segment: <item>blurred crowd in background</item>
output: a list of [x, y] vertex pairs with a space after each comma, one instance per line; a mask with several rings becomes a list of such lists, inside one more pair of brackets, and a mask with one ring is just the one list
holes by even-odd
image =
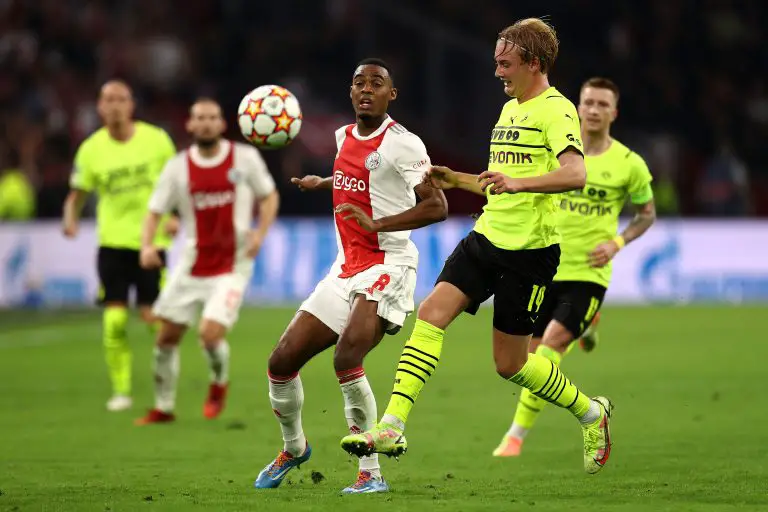
[[[493, 49], [497, 32], [521, 17], [545, 16], [557, 29], [562, 47], [549, 80], [576, 103], [581, 82], [595, 74], [612, 78], [622, 89], [614, 135], [646, 158], [654, 176], [659, 214], [671, 216], [768, 216], [768, 152], [762, 151], [768, 136], [768, 51], [762, 31], [768, 24], [768, 4], [762, 1], [696, 0], [603, 1], [599, 0], [539, 0], [531, 2], [440, 0], [369, 2], [362, 0], [337, 0], [261, 2], [241, 0], [0, 0], [0, 220], [59, 217], [77, 144], [101, 125], [94, 106], [99, 87], [107, 78], [123, 78], [134, 87], [138, 117], [166, 128], [181, 149], [190, 142], [183, 125], [191, 102], [199, 95], [210, 95], [221, 101], [231, 126], [229, 137], [239, 138], [233, 118], [242, 95], [258, 85], [274, 83], [286, 86], [299, 98], [306, 118], [299, 139], [290, 147], [265, 155], [283, 195], [282, 215], [327, 215], [331, 202], [323, 194], [303, 195], [291, 187], [289, 177], [302, 174], [329, 174], [335, 151], [334, 129], [353, 120], [348, 91], [352, 72], [359, 59], [375, 55], [389, 61], [400, 93], [391, 115], [425, 140], [433, 161], [469, 172], [481, 172], [487, 160], [488, 137], [505, 97], [501, 85], [493, 76]], [[451, 213], [473, 213], [483, 201], [462, 195], [451, 198]]]

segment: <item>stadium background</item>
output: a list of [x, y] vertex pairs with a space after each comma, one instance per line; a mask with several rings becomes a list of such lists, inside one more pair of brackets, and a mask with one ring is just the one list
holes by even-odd
[[[448, 339], [455, 341], [412, 421], [411, 445], [424, 447], [386, 469], [398, 491], [392, 510], [438, 505], [445, 509], [474, 510], [535, 503], [541, 509], [583, 508], [743, 510], [768, 504], [757, 483], [768, 478], [763, 428], [768, 403], [761, 397], [768, 288], [768, 160], [764, 149], [768, 134], [768, 47], [764, 33], [768, 11], [764, 1], [666, 0], [614, 2], [541, 0], [524, 6], [498, 0], [479, 3], [450, 0], [368, 2], [349, 0], [259, 2], [240, 0], [8, 0], [0, 1], [0, 324], [1, 424], [13, 439], [0, 466], [0, 510], [134, 510], [147, 505], [235, 510], [292, 499], [297, 509], [312, 509], [347, 483], [351, 466], [335, 446], [344, 429], [337, 389], [326, 356], [306, 368], [305, 380], [318, 379], [304, 420], [316, 434], [316, 467], [329, 481], [313, 484], [308, 472], [289, 489], [265, 500], [248, 493], [249, 481], [277, 448], [278, 430], [270, 415], [262, 373], [270, 348], [300, 301], [329, 266], [336, 252], [327, 195], [298, 193], [288, 182], [293, 175], [327, 173], [335, 151], [332, 130], [352, 120], [347, 90], [356, 61], [374, 55], [390, 61], [400, 93], [391, 115], [425, 140], [434, 161], [471, 172], [483, 169], [489, 133], [504, 97], [491, 65], [494, 35], [520, 17], [547, 15], [561, 38], [561, 50], [550, 81], [575, 102], [581, 82], [594, 74], [610, 77], [621, 86], [620, 115], [612, 133], [647, 159], [652, 172], [660, 221], [618, 257], [603, 327], [605, 346], [592, 356], [575, 355], [566, 368], [581, 385], [613, 393], [623, 416], [615, 466], [587, 487], [577, 473], [578, 441], [557, 412], [547, 413], [530, 443], [530, 457], [505, 467], [484, 459], [508, 424], [515, 397], [491, 372], [487, 310], [481, 320], [461, 319]], [[107, 417], [100, 409], [108, 384], [101, 360], [99, 314], [93, 309], [95, 236], [88, 220], [76, 242], [61, 238], [59, 220], [75, 147], [99, 125], [94, 102], [101, 82], [121, 76], [134, 87], [138, 118], [166, 127], [180, 149], [190, 142], [182, 129], [190, 102], [200, 94], [221, 100], [236, 139], [234, 113], [242, 94], [258, 85], [277, 82], [298, 96], [306, 118], [299, 139], [290, 148], [265, 154], [282, 194], [281, 218], [258, 259], [242, 323], [233, 333], [235, 397], [222, 426], [202, 425], [196, 416], [206, 376], [193, 339], [186, 342], [179, 408], [186, 420], [171, 434], [135, 433], [126, 417]], [[477, 198], [451, 192], [449, 221], [414, 234], [421, 252], [418, 296], [426, 294], [444, 259], [482, 204]], [[369, 372], [381, 406], [388, 392], [403, 333], [372, 355]], [[151, 403], [150, 334], [136, 348], [136, 401]], [[428, 432], [437, 421], [464, 441], [447, 447]], [[737, 435], [728, 411], [741, 411]], [[469, 384], [461, 379], [477, 370], [480, 375]]]

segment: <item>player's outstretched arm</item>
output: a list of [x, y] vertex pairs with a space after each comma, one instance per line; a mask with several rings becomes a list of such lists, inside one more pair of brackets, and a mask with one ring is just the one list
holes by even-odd
[[79, 220], [82, 209], [88, 196], [88, 192], [75, 188], [70, 191], [65, 201], [63, 209], [63, 216], [62, 227], [64, 235], [69, 238], [73, 238], [77, 235], [79, 227]]
[[308, 175], [301, 178], [291, 178], [291, 183], [297, 185], [301, 191], [316, 190], [331, 190], [333, 186], [333, 177], [328, 177], [324, 178], [314, 175]]
[[480, 195], [486, 195], [478, 180], [478, 175], [471, 174], [454, 171], [448, 167], [440, 166], [432, 166], [427, 172], [425, 176], [425, 182], [429, 184], [434, 188], [445, 190], [453, 188], [457, 188]]
[[358, 207], [348, 203], [341, 204], [335, 209], [335, 213], [340, 214], [344, 220], [354, 219], [365, 230], [371, 232], [391, 232], [417, 229], [446, 219], [448, 212], [447, 200], [443, 192], [425, 183], [422, 183], [413, 188], [421, 200], [416, 206], [398, 214], [374, 220]]
[[582, 189], [586, 183], [586, 170], [583, 157], [579, 152], [572, 150], [566, 150], [557, 158], [560, 164], [559, 168], [541, 176], [522, 178], [513, 178], [498, 172], [485, 171], [478, 178], [482, 190], [490, 188], [490, 194], [511, 193], [544, 193], [553, 194]]
[[596, 267], [602, 267], [608, 264], [623, 247], [627, 244], [643, 235], [652, 225], [656, 218], [655, 203], [653, 199], [642, 204], [634, 204], [635, 215], [623, 232], [612, 239], [601, 243], [590, 253], [589, 257], [591, 266]]

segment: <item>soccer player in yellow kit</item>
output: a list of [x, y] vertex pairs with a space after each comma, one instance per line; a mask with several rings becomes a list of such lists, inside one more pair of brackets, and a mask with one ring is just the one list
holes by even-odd
[[[70, 181], [71, 190], [65, 202], [63, 214], [63, 232], [66, 237], [73, 238], [78, 234], [80, 213], [88, 195], [95, 192], [98, 196], [97, 219], [99, 245], [97, 263], [101, 286], [100, 301], [104, 307], [103, 320], [103, 338], [106, 360], [114, 392], [107, 403], [107, 410], [118, 411], [131, 407], [131, 378], [132, 356], [126, 333], [128, 317], [127, 308], [130, 287], [135, 287], [137, 303], [143, 320], [149, 324], [155, 322], [150, 308], [158, 295], [162, 273], [161, 269], [144, 270], [140, 267], [141, 231], [154, 185], [166, 161], [175, 154], [175, 146], [168, 134], [159, 127], [133, 119], [134, 103], [131, 90], [123, 81], [108, 81], [101, 89], [97, 106], [104, 126], [87, 138], [78, 148]], [[160, 248], [167, 248], [171, 242], [171, 235], [178, 223], [174, 220], [167, 223], [155, 242]]]
[[[592, 324], [598, 313], [611, 277], [611, 261], [624, 246], [647, 231], [655, 220], [655, 209], [651, 184], [652, 178], [644, 159], [610, 136], [610, 127], [617, 115], [618, 87], [609, 79], [594, 77], [582, 84], [578, 109], [581, 121], [587, 176], [587, 184], [582, 190], [572, 191], [561, 198], [558, 226], [562, 235], [560, 264], [552, 286], [548, 289], [535, 324], [530, 350], [558, 366], [571, 345]], [[545, 403], [529, 390], [523, 390], [512, 425], [493, 454], [497, 456], [516, 456], [520, 454], [524, 439], [538, 417]], [[617, 235], [618, 217], [628, 197], [633, 205], [635, 216], [623, 232]]]
[[403, 351], [396, 373], [394, 390], [383, 418], [372, 430], [342, 438], [342, 449], [361, 457], [375, 452], [398, 456], [408, 448], [403, 432], [408, 415], [420, 392], [438, 365], [446, 327], [462, 312], [474, 314], [482, 302], [494, 296], [493, 351], [498, 375], [532, 391], [535, 395], [570, 411], [582, 425], [584, 444], [584, 464], [586, 472], [595, 473], [603, 467], [610, 454], [609, 418], [612, 404], [604, 397], [591, 398], [580, 392], [550, 360], [528, 350], [536, 316], [556, 272], [560, 254], [557, 220], [558, 193], [583, 189], [586, 178], [578, 115], [573, 104], [548, 83], [548, 73], [556, 58], [559, 44], [554, 28], [537, 18], [520, 20], [500, 32], [495, 49], [496, 76], [503, 81], [505, 94], [513, 98], [505, 104], [491, 137], [488, 171], [478, 175], [459, 173], [444, 167], [431, 167], [429, 174], [432, 185], [444, 189], [457, 187], [487, 197], [487, 203], [472, 232], [462, 240], [447, 260], [431, 294], [420, 304], [414, 330]]

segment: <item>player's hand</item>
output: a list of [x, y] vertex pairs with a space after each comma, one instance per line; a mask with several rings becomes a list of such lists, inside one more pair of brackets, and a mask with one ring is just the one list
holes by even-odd
[[377, 231], [377, 223], [361, 209], [354, 205], [347, 203], [336, 206], [335, 213], [341, 215], [343, 220], [355, 220], [365, 231], [372, 232]]
[[310, 190], [314, 190], [319, 189], [323, 181], [323, 178], [315, 175], [308, 175], [301, 178], [294, 177], [290, 179], [291, 183], [297, 185], [302, 192]]
[[589, 262], [591, 267], [598, 268], [603, 267], [609, 263], [619, 251], [620, 249], [616, 242], [612, 240], [609, 240], [598, 245], [589, 255]]
[[522, 191], [519, 181], [500, 172], [485, 171], [478, 176], [477, 180], [480, 184], [480, 188], [484, 193], [488, 189], [490, 190], [490, 194], [497, 195], [504, 193], [509, 193], [513, 194]]
[[150, 269], [161, 268], [163, 265], [162, 259], [161, 259], [159, 254], [157, 248], [153, 246], [147, 247], [142, 247], [140, 254], [140, 266], [145, 269]]
[[426, 173], [423, 181], [436, 189], [447, 190], [458, 186], [458, 178], [456, 172], [447, 167], [441, 166], [431, 166]]
[[74, 239], [77, 235], [79, 231], [79, 223], [75, 221], [64, 221], [62, 228], [62, 232], [66, 238]]
[[178, 217], [172, 214], [167, 220], [165, 224], [164, 230], [167, 235], [171, 237], [175, 237], [179, 231], [180, 227], [180, 222]]
[[252, 259], [256, 257], [259, 253], [265, 237], [255, 230], [251, 235], [248, 244], [246, 251], [246, 256]]

